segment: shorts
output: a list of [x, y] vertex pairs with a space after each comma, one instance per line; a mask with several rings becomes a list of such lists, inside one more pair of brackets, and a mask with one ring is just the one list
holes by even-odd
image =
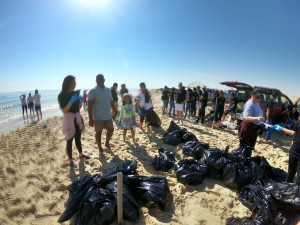
[[133, 128], [133, 122], [132, 118], [126, 118], [122, 119], [122, 126], [121, 124], [122, 128], [126, 129], [130, 129]]
[[40, 105], [36, 105], [35, 107], [35, 111], [39, 111], [38, 110], [40, 111], [41, 110], [41, 106]]
[[114, 128], [113, 124], [112, 119], [108, 120], [94, 120], [95, 131], [98, 132], [102, 132], [103, 129], [110, 130], [114, 130]]
[[31, 108], [33, 108], [33, 102], [29, 102], [31, 103], [28, 103], [28, 107]]
[[181, 111], [182, 113], [183, 109], [183, 105], [185, 104], [181, 103], [183, 104], [176, 103], [175, 106], [175, 110], [177, 111]]

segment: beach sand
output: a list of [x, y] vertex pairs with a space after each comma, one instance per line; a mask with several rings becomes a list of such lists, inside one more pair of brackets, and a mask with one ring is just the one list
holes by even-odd
[[[168, 172], [155, 171], [151, 163], [159, 148], [173, 151], [176, 155], [176, 161], [185, 158], [181, 151], [183, 144], [174, 147], [163, 143], [162, 137], [172, 118], [161, 114], [162, 103], [160, 99], [160, 94], [153, 93], [154, 108], [162, 120], [162, 128], [151, 128], [151, 132], [144, 132], [137, 128], [136, 141], [136, 145], [128, 138], [126, 142], [122, 142], [122, 131], [115, 126], [115, 130], [111, 143], [115, 145], [111, 150], [105, 149], [105, 158], [99, 156], [94, 137], [94, 131], [93, 127], [87, 127], [82, 136], [82, 142], [84, 153], [92, 157], [89, 161], [80, 160], [74, 143], [73, 155], [76, 160], [76, 168], [70, 168], [67, 164], [67, 157], [65, 149], [65, 143], [61, 129], [61, 117], [57, 116], [35, 124], [25, 125], [7, 133], [0, 134], [1, 167], [0, 172], [0, 224], [57, 224], [58, 217], [64, 211], [68, 196], [68, 186], [86, 172], [93, 174], [106, 171], [121, 163], [125, 159], [136, 159], [138, 163], [138, 174], [143, 175], [162, 175], [167, 177], [173, 199], [169, 210], [165, 212], [143, 208], [140, 219], [135, 223], [127, 222], [123, 224], [180, 224], [196, 225], [203, 224], [225, 224], [226, 218], [233, 216], [238, 217], [248, 216], [252, 213], [236, 198], [236, 190], [228, 188], [219, 180], [205, 178], [202, 184], [195, 186], [184, 185], [178, 182], [173, 169]], [[261, 136], [258, 140], [254, 154], [266, 157], [271, 165], [287, 171], [288, 152], [292, 142], [292, 137], [286, 137], [281, 133], [273, 134], [271, 144], [264, 144], [264, 140]], [[223, 149], [229, 144], [230, 151], [235, 149], [238, 145], [237, 131], [224, 129], [219, 130], [211, 129], [211, 123], [203, 126], [192, 124], [193, 120], [186, 120], [183, 126], [195, 134], [200, 141], [209, 143], [210, 147], [217, 147]], [[86, 124], [88, 123], [87, 111], [81, 111]], [[117, 224], [116, 220], [113, 224]]]

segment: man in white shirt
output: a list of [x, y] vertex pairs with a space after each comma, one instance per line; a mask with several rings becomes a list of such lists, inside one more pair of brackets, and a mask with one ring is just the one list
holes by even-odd
[[41, 104], [40, 102], [41, 96], [38, 92], [38, 90], [35, 90], [35, 95], [33, 97], [35, 108], [36, 114], [39, 121], [39, 118], [43, 119], [42, 118]]

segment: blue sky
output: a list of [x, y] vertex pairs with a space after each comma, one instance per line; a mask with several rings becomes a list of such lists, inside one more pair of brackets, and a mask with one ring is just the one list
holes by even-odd
[[78, 88], [89, 88], [95, 86], [95, 76], [99, 73], [103, 73], [106, 79], [106, 85], [111, 86], [113, 82], [124, 83], [131, 88], [137, 88], [139, 83], [144, 81], [150, 89], [165, 86], [176, 86], [179, 81], [187, 84], [197, 80], [210, 87], [223, 88], [219, 83], [228, 80], [238, 80], [254, 85], [266, 86], [278, 88], [289, 95], [300, 95], [300, 1], [258, 0], [245, 1], [239, 0], [84, 0], [0, 0], [0, 91], [10, 91], [40, 89], [60, 89], [64, 77], [69, 74], [76, 75]]

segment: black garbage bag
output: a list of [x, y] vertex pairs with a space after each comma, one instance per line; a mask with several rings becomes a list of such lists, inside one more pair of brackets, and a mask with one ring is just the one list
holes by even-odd
[[194, 134], [190, 132], [186, 132], [183, 136], [183, 142], [194, 141], [198, 141], [198, 140]]
[[277, 182], [285, 182], [287, 178], [287, 173], [283, 170], [279, 168], [272, 167], [271, 170], [268, 171], [268, 177], [274, 181]]
[[73, 224], [76, 225], [97, 224], [97, 225], [108, 224], [114, 219], [115, 215], [115, 210], [116, 206], [113, 200], [114, 200], [112, 195], [108, 192], [105, 190], [101, 188], [95, 188], [89, 197], [81, 203], [77, 213], [74, 220]]
[[236, 149], [232, 151], [232, 155], [235, 157], [244, 157], [246, 158], [251, 157], [252, 153], [252, 152], [254, 148], [249, 146], [241, 146]]
[[208, 168], [206, 164], [200, 164], [196, 162], [198, 161], [185, 159], [184, 160], [180, 160], [176, 166], [175, 172], [178, 181], [184, 184], [192, 185], [196, 185], [201, 184], [208, 172]]
[[223, 170], [222, 181], [228, 186], [234, 188], [240, 188], [253, 182], [254, 180], [261, 179], [262, 174], [261, 170], [259, 166], [256, 162], [249, 160], [244, 160], [246, 161], [242, 161], [230, 164], [227, 164]]
[[272, 224], [278, 213], [278, 212], [274, 199], [267, 189], [266, 191], [266, 189], [262, 186], [258, 185], [247, 185], [249, 186], [244, 186], [238, 194], [238, 196], [240, 200], [249, 210], [253, 212], [252, 216], [253, 220], [256, 225], [265, 225]]
[[[124, 182], [123, 183], [123, 217], [131, 221], [134, 221], [138, 219], [140, 214], [139, 207], [137, 200], [137, 198], [136, 193], [132, 191], [130, 187]], [[114, 197], [114, 202], [116, 206], [117, 204], [117, 181], [110, 182], [112, 183], [107, 184], [105, 189], [111, 193]], [[127, 176], [124, 176], [123, 179], [125, 180]]]
[[255, 223], [249, 218], [241, 218], [229, 217], [231, 218], [227, 218], [226, 221], [226, 225], [255, 225]]
[[110, 176], [119, 173], [117, 172], [122, 172], [124, 176], [125, 175], [128, 175], [137, 174], [136, 169], [137, 171], [137, 161], [135, 160], [125, 160], [121, 165], [117, 166], [113, 169], [112, 170], [107, 172], [106, 175], [106, 176]]
[[274, 222], [275, 222], [276, 225], [295, 225], [299, 223], [300, 219], [300, 214], [290, 213], [286, 212], [288, 213], [280, 213], [282, 212], [278, 213], [276, 217]]
[[217, 148], [212, 148], [204, 151], [204, 161], [207, 165], [207, 166], [212, 168], [218, 171], [222, 171], [224, 167], [228, 164], [233, 163], [234, 160], [230, 156], [228, 153], [228, 149], [227, 149], [224, 151], [221, 150]]
[[169, 133], [167, 132], [163, 135], [163, 139], [164, 143], [175, 146], [181, 143], [184, 143], [183, 136], [185, 133], [185, 131], [180, 130], [176, 130]]
[[60, 223], [68, 220], [77, 212], [80, 205], [82, 201], [86, 199], [92, 192], [96, 187], [97, 182], [101, 179], [101, 174], [98, 174], [98, 175], [94, 177], [88, 174], [86, 174], [80, 181], [76, 181], [71, 185], [70, 196], [66, 207], [64, 211], [61, 215], [58, 220]]
[[283, 212], [295, 212], [300, 213], [300, 186], [297, 184], [284, 182], [286, 183], [276, 183], [268, 185], [265, 187], [271, 194], [276, 200], [276, 204], [278, 209]]
[[159, 127], [161, 126], [161, 121], [160, 119], [153, 109], [153, 108], [150, 109], [145, 111], [146, 113], [146, 120], [149, 124], [150, 126]]
[[269, 176], [267, 175], [271, 172], [272, 168], [268, 162], [265, 157], [259, 156], [255, 156], [257, 157], [251, 157], [249, 160], [253, 161], [259, 165], [261, 169], [262, 178], [265, 178]]
[[189, 141], [188, 143], [187, 141], [183, 147], [183, 154], [187, 156], [190, 156], [198, 160], [202, 158], [205, 150], [209, 148], [209, 146], [208, 144], [204, 144], [197, 141]]
[[140, 203], [141, 203], [147, 207], [153, 208], [164, 211], [168, 208], [170, 201], [170, 192], [168, 183], [166, 178], [162, 176], [149, 176], [151, 177], [143, 176], [137, 176], [131, 175], [126, 178], [126, 183], [130, 184], [131, 187], [136, 189], [136, 196]]
[[181, 128], [172, 120], [170, 123], [168, 130], [167, 128], [167, 133], [170, 133], [176, 130], [180, 130], [183, 128]]
[[162, 148], [158, 150], [159, 154], [157, 157], [156, 155], [152, 163], [153, 167], [157, 170], [161, 170], [166, 172], [173, 167], [175, 160], [175, 158], [172, 152], [171, 151], [167, 151], [165, 152]]

